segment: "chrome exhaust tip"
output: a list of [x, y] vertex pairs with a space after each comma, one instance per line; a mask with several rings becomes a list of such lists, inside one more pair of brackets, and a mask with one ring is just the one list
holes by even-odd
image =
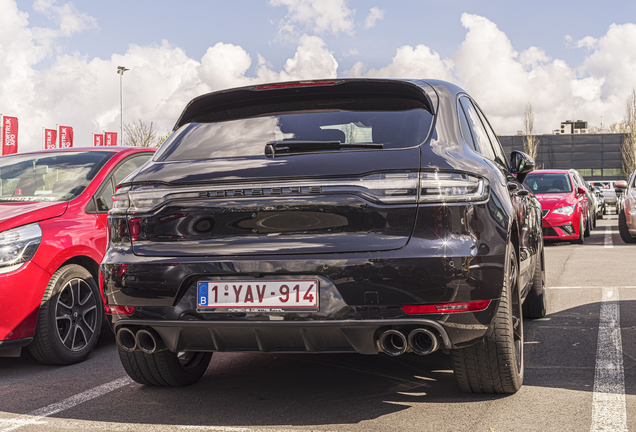
[[161, 338], [153, 328], [139, 330], [136, 334], [136, 342], [139, 349], [143, 352], [147, 354], [152, 354], [164, 350], [165, 346]]
[[378, 340], [379, 348], [386, 354], [392, 356], [399, 356], [407, 351], [408, 347], [407, 339], [404, 334], [396, 330], [387, 330], [381, 334]]
[[127, 352], [134, 352], [137, 348], [137, 343], [135, 333], [130, 329], [126, 327], [122, 327], [117, 331], [116, 336], [116, 341], [118, 346]]
[[408, 345], [412, 352], [419, 355], [427, 355], [436, 351], [439, 347], [438, 338], [433, 332], [425, 328], [419, 328], [410, 332], [408, 338]]

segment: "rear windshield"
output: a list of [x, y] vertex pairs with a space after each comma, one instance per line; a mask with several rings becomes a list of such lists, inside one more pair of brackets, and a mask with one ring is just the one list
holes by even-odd
[[572, 187], [570, 179], [568, 175], [564, 173], [543, 173], [545, 174], [537, 173], [535, 174], [531, 173], [526, 178], [524, 182], [535, 194], [556, 193], [565, 193], [572, 192]]
[[601, 190], [607, 190], [614, 191], [613, 181], [595, 181], [590, 183]]
[[41, 201], [68, 201], [78, 196], [86, 187], [104, 165], [115, 153], [111, 152], [62, 152], [58, 153], [47, 153], [19, 155], [0, 157], [0, 202]]
[[420, 102], [408, 99], [385, 99], [375, 100], [315, 101], [309, 106], [296, 106], [294, 111], [286, 110], [278, 104], [271, 108], [279, 111], [253, 117], [208, 123], [189, 123], [176, 130], [157, 153], [154, 161], [175, 161], [232, 157], [265, 156], [265, 145], [272, 142], [311, 141], [338, 142], [344, 144], [355, 144], [355, 151], [364, 150], [364, 145], [381, 144], [383, 149], [407, 148], [421, 144], [427, 137], [433, 117]]

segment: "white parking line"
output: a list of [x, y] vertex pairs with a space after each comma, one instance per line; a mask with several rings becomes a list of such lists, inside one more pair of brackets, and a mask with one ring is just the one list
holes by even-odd
[[596, 359], [591, 432], [608, 431], [614, 431], [618, 432], [627, 431], [626, 420], [625, 391], [622, 348], [622, 343], [620, 327], [620, 313], [618, 301], [618, 290], [614, 288], [604, 288], [602, 295]]
[[38, 409], [27, 414], [28, 418], [22, 416], [11, 419], [0, 420], [0, 432], [8, 432], [25, 426], [44, 423], [42, 419], [73, 407], [90, 400], [104, 395], [117, 389], [130, 384], [134, 382], [130, 378], [125, 377], [91, 389], [68, 398], [60, 402], [52, 404], [46, 407]]
[[606, 226], [604, 243], [604, 247], [607, 248], [612, 248], [614, 247], [612, 237], [612, 231], [610, 225]]
[[[546, 288], [551, 290], [572, 289], [605, 289], [609, 287], [603, 286], [558, 286], [556, 287], [546, 287]], [[636, 286], [613, 286], [615, 287], [611, 287], [611, 289], [636, 289]]]

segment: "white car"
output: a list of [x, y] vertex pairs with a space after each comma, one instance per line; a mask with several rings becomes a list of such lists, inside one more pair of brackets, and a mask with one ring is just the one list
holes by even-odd
[[611, 204], [615, 205], [617, 201], [616, 193], [614, 187], [615, 181], [594, 181], [590, 183], [599, 188], [603, 194], [606, 204]]

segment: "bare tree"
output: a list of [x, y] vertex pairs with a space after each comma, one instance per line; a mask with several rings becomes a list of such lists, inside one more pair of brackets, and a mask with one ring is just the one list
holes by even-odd
[[626, 177], [628, 175], [636, 170], [636, 90], [633, 89], [626, 100], [625, 109], [624, 130], [625, 136], [621, 148], [623, 172]]
[[531, 157], [536, 161], [538, 151], [539, 141], [534, 132], [534, 115], [532, 107], [532, 103], [528, 102], [525, 107], [524, 114], [524, 126], [525, 130], [524, 145], [524, 151]]
[[153, 128], [153, 121], [149, 125], [140, 119], [135, 122], [124, 124], [124, 130], [125, 136], [122, 144], [126, 146], [147, 147], [156, 147], [163, 143], [162, 137], [157, 137], [156, 132]]
[[626, 125], [625, 121], [619, 121], [621, 122], [616, 122], [609, 125], [593, 126], [588, 127], [588, 131], [593, 134], [608, 133], [626, 133]]

